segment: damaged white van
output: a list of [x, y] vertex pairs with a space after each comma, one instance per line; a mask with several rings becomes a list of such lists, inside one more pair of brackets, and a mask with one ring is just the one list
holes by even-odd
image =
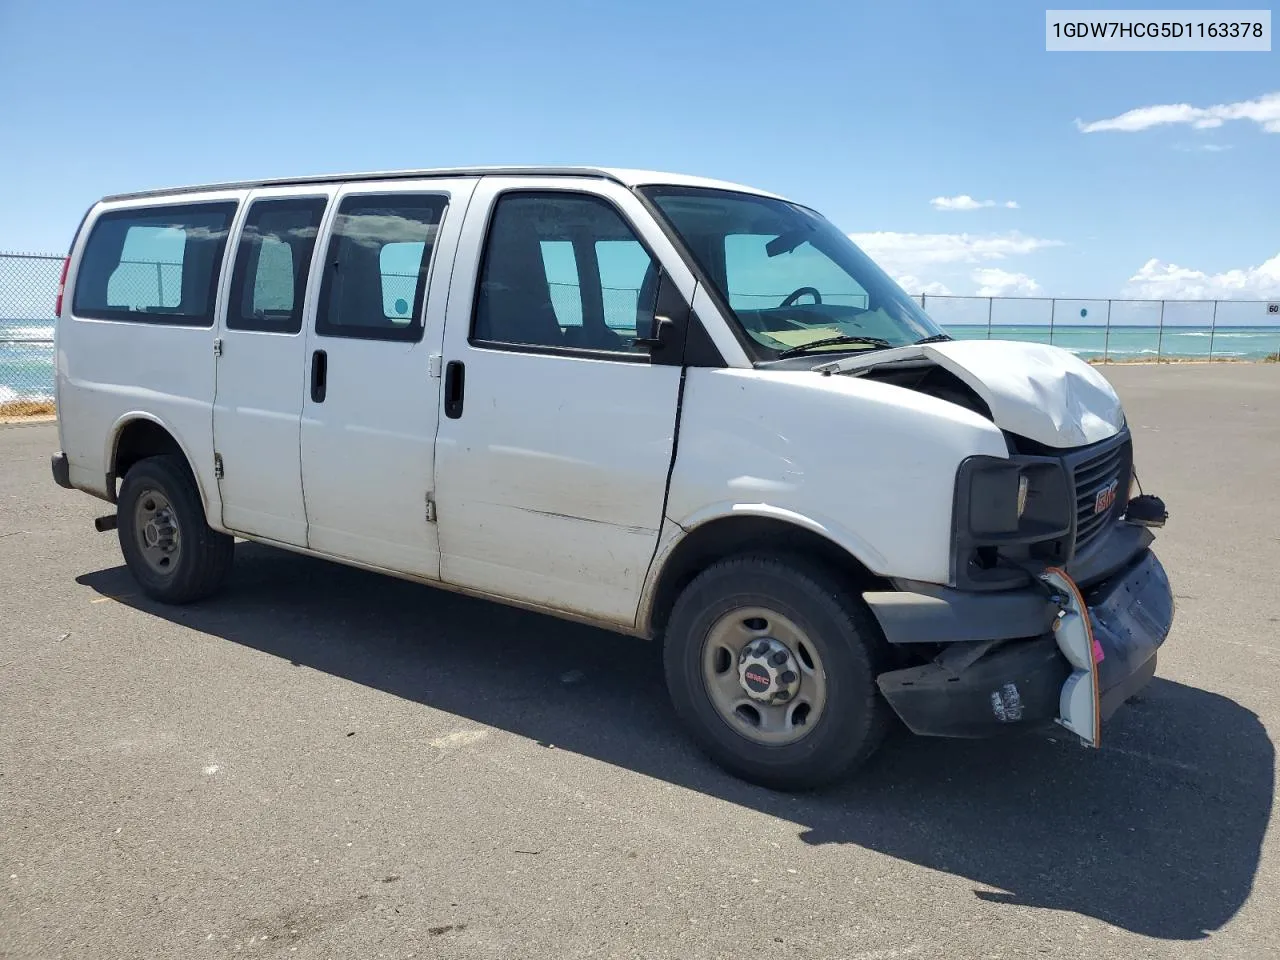
[[966, 738], [1062, 726], [1096, 746], [1104, 719], [1151, 678], [1174, 614], [1170, 585], [1150, 546], [1167, 513], [1158, 497], [1136, 496], [1131, 437], [1115, 393], [1094, 369], [1061, 349], [1025, 343], [952, 340], [842, 232], [812, 209], [756, 189], [687, 176], [598, 168], [475, 168], [263, 180], [108, 197], [88, 210], [65, 264], [56, 335], [59, 450], [52, 458], [54, 480], [115, 504], [98, 528], [116, 528], [125, 561], [147, 595], [172, 604], [207, 598], [227, 580], [237, 536], [662, 641], [671, 700], [693, 738], [719, 763], [743, 778], [787, 790], [845, 776], [876, 749], [894, 716], [917, 734]]

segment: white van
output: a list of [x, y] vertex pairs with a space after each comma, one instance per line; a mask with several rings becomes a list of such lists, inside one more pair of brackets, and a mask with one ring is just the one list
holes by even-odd
[[149, 597], [180, 604], [211, 596], [227, 579], [237, 536], [662, 641], [670, 696], [695, 741], [737, 776], [788, 790], [843, 776], [873, 752], [894, 715], [916, 734], [971, 737], [1060, 725], [1096, 747], [1104, 718], [1150, 679], [1174, 614], [1169, 583], [1149, 545], [1166, 512], [1157, 497], [1131, 498], [1132, 443], [1116, 393], [1091, 367], [1064, 350], [1028, 343], [952, 340], [842, 232], [813, 210], [760, 190], [687, 176], [597, 168], [475, 168], [267, 180], [107, 197], [90, 209], [70, 249], [57, 310], [58, 483], [116, 504], [98, 528], [116, 527], [125, 562]]

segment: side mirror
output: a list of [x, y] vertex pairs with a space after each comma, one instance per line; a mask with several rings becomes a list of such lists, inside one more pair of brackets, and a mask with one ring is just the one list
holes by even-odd
[[653, 336], [634, 338], [633, 343], [637, 346], [646, 347], [652, 350], [663, 349], [666, 345], [667, 336], [675, 327], [675, 323], [668, 317], [654, 315], [651, 332]]
[[681, 331], [688, 325], [690, 308], [666, 272], [661, 271], [654, 296], [650, 323], [637, 325], [649, 327], [648, 336], [638, 335], [642, 332], [639, 328], [633, 343], [638, 347], [647, 348], [651, 351], [662, 350], [681, 335]]

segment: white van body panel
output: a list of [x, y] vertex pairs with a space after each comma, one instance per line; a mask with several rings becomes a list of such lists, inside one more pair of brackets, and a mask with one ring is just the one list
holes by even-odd
[[[108, 477], [120, 432], [133, 419], [147, 419], [164, 427], [187, 453], [204, 498], [210, 525], [220, 530], [221, 506], [213, 473], [212, 415], [215, 381], [213, 346], [215, 328], [83, 318], [74, 316], [74, 296], [79, 260], [97, 216], [104, 211], [154, 206], [157, 201], [143, 199], [95, 205], [77, 239], [68, 272], [63, 316], [55, 326], [56, 388], [60, 441], [68, 460], [71, 481], [77, 488], [108, 500], [116, 495]], [[245, 191], [215, 191], [166, 198], [165, 205], [242, 199]], [[221, 265], [225, 276], [232, 251], [229, 244]]]
[[658, 538], [665, 487], [675, 433], [681, 368], [653, 363], [642, 357], [608, 359], [473, 345], [469, 337], [477, 274], [490, 211], [501, 193], [515, 188], [584, 193], [609, 200], [664, 266], [685, 298], [692, 298], [696, 280], [634, 195], [615, 183], [591, 179], [494, 177], [482, 180], [473, 199], [450, 292], [443, 350], [446, 360], [465, 363], [466, 401], [459, 419], [442, 418], [435, 450], [442, 580], [459, 587], [566, 611], [625, 627], [634, 624], [640, 596]]
[[[318, 289], [323, 252], [317, 244], [312, 257], [300, 330], [293, 333], [229, 328], [227, 323], [232, 269], [224, 270], [218, 298], [217, 324], [221, 347], [215, 363], [217, 380], [213, 416], [214, 449], [223, 462], [224, 476], [218, 480], [222, 525], [227, 530], [293, 546], [307, 546], [307, 524], [299, 450], [302, 407], [305, 388], [306, 330], [313, 321], [315, 293]], [[255, 202], [279, 199], [324, 197], [330, 202], [321, 229], [331, 216], [334, 187], [307, 186], [253, 190], [239, 209], [229, 241], [236, 241]], [[235, 264], [236, 249], [230, 250], [228, 264]]]
[[927, 345], [927, 355], [961, 379], [986, 401], [997, 424], [1009, 431], [1059, 449], [1093, 444], [1114, 436], [1124, 428], [1122, 404], [1110, 383], [1092, 366], [1069, 351], [1051, 345], [1009, 341], [954, 341]]
[[718, 517], [744, 514], [777, 517], [818, 532], [842, 546], [874, 573], [941, 583], [948, 581], [951, 519], [956, 468], [972, 454], [1007, 458], [1007, 443], [995, 424], [954, 404], [891, 385], [839, 375], [821, 376], [807, 371], [692, 369], [687, 372], [679, 451], [671, 478], [666, 516], [687, 531]]
[[1006, 430], [1055, 448], [1068, 448], [1096, 443], [1117, 435], [1124, 427], [1123, 406], [1113, 387], [1093, 366], [1061, 347], [1021, 341], [987, 340], [957, 340], [883, 350], [831, 363], [831, 369], [845, 373], [917, 359], [930, 360], [957, 376], [986, 402], [996, 423]]
[[[314, 351], [327, 353], [327, 391], [323, 402], [316, 402], [305, 389], [302, 403], [301, 460], [310, 548], [333, 557], [375, 564], [433, 580], [441, 574], [437, 530], [426, 514], [426, 502], [433, 489], [441, 381], [432, 369], [431, 355], [438, 352], [457, 247], [476, 180], [443, 179], [368, 181], [343, 186], [333, 206], [335, 211], [346, 198], [364, 195], [426, 194], [445, 198], [447, 202], [430, 255], [423, 335], [418, 341], [365, 339], [316, 333], [315, 297], [306, 330], [308, 371]], [[331, 237], [321, 236], [326, 247]]]

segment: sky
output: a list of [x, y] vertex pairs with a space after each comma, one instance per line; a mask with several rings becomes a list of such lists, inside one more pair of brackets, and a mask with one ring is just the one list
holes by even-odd
[[1020, 0], [840, 2], [512, 2], [433, 3], [422, 0], [220, 0], [219, 4], [0, 0], [0, 250], [62, 253], [89, 205], [104, 194], [188, 183], [346, 171], [506, 163], [578, 163], [669, 170], [749, 183], [814, 207], [855, 239], [913, 294], [1280, 299], [1280, 53], [1046, 53], [1045, 7]]

